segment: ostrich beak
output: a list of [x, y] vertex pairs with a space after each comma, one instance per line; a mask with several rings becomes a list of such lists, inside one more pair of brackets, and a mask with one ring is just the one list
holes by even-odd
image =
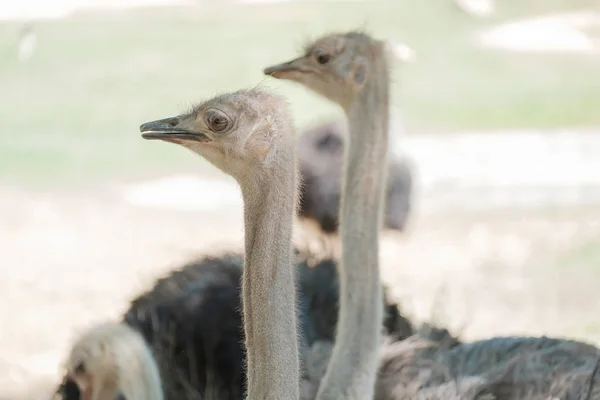
[[297, 73], [308, 72], [305, 64], [305, 57], [302, 57], [283, 63], [270, 66], [264, 69], [263, 74], [271, 76], [278, 79], [284, 79], [288, 77], [292, 73]]
[[177, 116], [153, 121], [145, 123], [140, 126], [140, 131], [144, 139], [153, 140], [160, 140], [172, 142], [188, 141], [205, 142], [212, 141], [209, 137], [201, 133], [192, 131], [184, 127], [182, 121], [181, 117]]

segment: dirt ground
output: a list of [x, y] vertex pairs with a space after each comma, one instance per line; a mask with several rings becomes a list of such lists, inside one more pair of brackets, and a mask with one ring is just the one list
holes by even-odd
[[[120, 199], [118, 186], [106, 186], [101, 188], [44, 192], [0, 187], [0, 262], [5, 274], [0, 283], [3, 300], [0, 305], [0, 399], [43, 399], [61, 374], [61, 364], [70, 340], [81, 329], [95, 322], [118, 317], [129, 301], [157, 278], [195, 255], [216, 254], [226, 249], [241, 249], [243, 234], [240, 208], [208, 213], [177, 212], [133, 206]], [[507, 212], [496, 214], [449, 215], [415, 214], [407, 233], [399, 235], [385, 234], [382, 247], [384, 278], [405, 312], [419, 320], [435, 319], [468, 339], [501, 334], [533, 334], [564, 335], [591, 340], [596, 339], [585, 329], [598, 323], [596, 312], [600, 303], [593, 274], [589, 269], [540, 270], [536, 266], [577, 245], [600, 237], [600, 208], [575, 212], [566, 210], [536, 215]], [[297, 240], [302, 242], [311, 235], [310, 231], [298, 229]]]

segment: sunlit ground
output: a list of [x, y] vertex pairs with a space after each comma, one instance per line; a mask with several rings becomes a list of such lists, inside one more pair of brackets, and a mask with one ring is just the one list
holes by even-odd
[[[39, 394], [61, 374], [60, 364], [73, 334], [90, 323], [117, 317], [132, 299], [157, 278], [193, 256], [241, 248], [243, 235], [239, 199], [220, 173], [189, 152], [175, 146], [140, 140], [138, 128], [142, 122], [174, 114], [215, 93], [261, 84], [289, 96], [298, 126], [340, 114], [336, 108], [292, 84], [263, 78], [262, 67], [297, 55], [305, 39], [332, 30], [364, 27], [377, 36], [408, 44], [416, 52], [416, 62], [394, 64], [393, 112], [403, 118], [409, 139], [405, 142], [419, 169], [416, 212], [405, 235], [386, 235], [382, 247], [384, 278], [405, 312], [419, 320], [435, 319], [468, 339], [501, 334], [541, 334], [574, 337], [600, 343], [597, 286], [600, 276], [600, 202], [590, 201], [598, 192], [594, 174], [573, 168], [573, 181], [586, 185], [571, 201], [518, 208], [505, 203], [489, 207], [489, 192], [473, 184], [476, 168], [484, 168], [505, 157], [508, 172], [516, 161], [530, 172], [513, 172], [515, 183], [527, 176], [546, 178], [550, 200], [566, 191], [551, 185], [569, 181], [542, 152], [532, 155], [530, 169], [524, 161], [517, 141], [514, 150], [502, 148], [486, 162], [469, 161], [465, 154], [443, 154], [444, 142], [449, 152], [476, 150], [477, 146], [457, 147], [450, 133], [476, 131], [484, 138], [517, 128], [543, 131], [560, 128], [573, 134], [562, 143], [592, 168], [598, 160], [590, 151], [600, 133], [600, 55], [592, 53], [515, 52], [489, 49], [479, 44], [479, 34], [505, 22], [560, 11], [592, 9], [594, 2], [579, 0], [502, 1], [493, 18], [471, 18], [447, 2], [394, 1], [314, 2], [225, 7], [201, 7], [84, 13], [36, 24], [37, 48], [28, 62], [17, 61], [16, 22], [0, 22], [0, 115], [0, 265], [6, 270], [0, 284], [0, 398], [45, 398]], [[174, 175], [220, 179], [220, 184], [150, 187], [140, 191], [138, 185]], [[466, 172], [452, 180], [446, 180], [462, 161]], [[596, 41], [600, 31], [590, 25], [584, 29]], [[571, 166], [576, 162], [562, 156], [556, 162]], [[298, 229], [298, 242], [311, 235]], [[547, 166], [532, 174], [536, 165]], [[505, 193], [516, 192], [508, 184]]]

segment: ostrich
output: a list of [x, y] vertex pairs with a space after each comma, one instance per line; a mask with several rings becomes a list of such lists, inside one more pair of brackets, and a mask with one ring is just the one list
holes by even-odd
[[[163, 394], [158, 369], [151, 352], [141, 334], [125, 324], [111, 323], [104, 323], [84, 332], [76, 341], [72, 347], [68, 362], [69, 368], [69, 375], [83, 393], [83, 400], [115, 400], [120, 394], [127, 400], [134, 399], [163, 400]], [[129, 379], [118, 372], [123, 366], [136, 371], [136, 379]], [[104, 351], [108, 347], [113, 351]], [[118, 373], [105, 373], [105, 371], [110, 371]]]
[[[143, 335], [159, 367], [166, 399], [207, 398], [241, 400], [245, 389], [243, 334], [239, 284], [242, 276], [243, 256], [231, 253], [216, 257], [205, 257], [190, 262], [157, 281], [153, 287], [133, 300], [122, 318], [124, 323]], [[296, 252], [301, 261], [296, 263], [299, 300], [298, 316], [300, 329], [300, 343], [303, 364], [302, 399], [315, 398], [312, 393], [322, 375], [322, 370], [327, 360], [322, 360], [332, 346], [337, 318], [338, 281], [335, 262], [330, 258], [308, 263], [306, 255]], [[385, 302], [384, 332], [398, 340], [404, 340], [415, 332], [411, 322], [400, 314], [396, 304]], [[83, 396], [69, 373], [56, 390], [54, 400], [81, 400]], [[447, 331], [435, 328], [421, 331], [423, 335], [437, 342], [452, 340]], [[119, 370], [127, 373], [128, 365], [122, 365]], [[103, 374], [115, 369], [108, 365]]]
[[280, 79], [287, 79], [299, 82], [340, 105], [348, 117], [349, 139], [345, 151], [345, 171], [342, 183], [342, 196], [340, 212], [342, 247], [342, 267], [340, 271], [340, 313], [334, 348], [318, 392], [317, 399], [373, 399], [382, 333], [378, 328], [383, 318], [379, 304], [382, 295], [380, 281], [378, 243], [386, 176], [388, 144], [389, 100], [388, 66], [385, 53], [387, 49], [384, 44], [358, 33], [328, 35], [307, 46], [305, 55], [291, 61], [265, 68], [264, 73]]
[[[195, 152], [235, 179], [241, 188], [244, 204], [245, 241], [244, 264], [242, 275], [242, 305], [247, 371], [247, 398], [299, 399], [300, 369], [296, 316], [296, 295], [292, 257], [292, 225], [296, 207], [297, 174], [293, 125], [285, 99], [263, 90], [253, 89], [219, 95], [196, 106], [191, 112], [168, 118], [145, 123], [140, 126], [143, 138], [179, 144]], [[111, 372], [123, 375], [131, 373], [137, 376], [120, 379], [139, 379], [137, 365], [127, 365]], [[106, 344], [104, 352], [113, 353], [119, 350]], [[93, 388], [93, 392], [102, 392], [105, 388]], [[145, 362], [138, 357], [135, 362]], [[80, 386], [86, 394], [87, 387]]]
[[[239, 282], [242, 277], [242, 258], [233, 254], [217, 258], [208, 258], [190, 264], [159, 281], [151, 291], [135, 300], [124, 318], [126, 323], [141, 333], [154, 351], [154, 356], [162, 371], [165, 394], [168, 399], [201, 397], [224, 399], [239, 399], [244, 391], [243, 352], [241, 346], [241, 315], [239, 311]], [[337, 315], [337, 281], [335, 265], [331, 260], [325, 260], [311, 268], [306, 261], [297, 264], [300, 294], [299, 310], [302, 333], [301, 348], [305, 349], [302, 393], [310, 391], [311, 386], [308, 381], [320, 378], [318, 365], [312, 366], [322, 358], [319, 350], [330, 348], [329, 342], [333, 339]], [[408, 321], [399, 315], [396, 306], [388, 304], [386, 308], [385, 332], [401, 340], [412, 333], [412, 327]], [[158, 137], [179, 142], [183, 127], [164, 125], [175, 122], [173, 118], [142, 125], [142, 130], [150, 130], [143, 135], [150, 138]], [[55, 394], [57, 399], [79, 399], [81, 394], [67, 376]], [[262, 109], [247, 111], [248, 116], [229, 105], [226, 97], [221, 106], [242, 123], [251, 123]], [[207, 106], [201, 106], [189, 115], [176, 117], [179, 122], [189, 130], [202, 128], [192, 128], [189, 121], [201, 120]], [[241, 97], [242, 105], [253, 96], [262, 98], [261, 92], [250, 91], [231, 95], [234, 99]], [[264, 144], [265, 136], [259, 132], [265, 125], [254, 126], [258, 132], [246, 143], [251, 147], [257, 140]], [[221, 139], [232, 146], [239, 139], [237, 135], [229, 139], [214, 138], [216, 147]], [[267, 127], [284, 125], [279, 120], [285, 114], [268, 121]], [[279, 141], [284, 141], [286, 137], [276, 137], [270, 145], [280, 151]], [[269, 160], [273, 169], [282, 163], [276, 158]], [[128, 365], [121, 365], [118, 369], [123, 375], [129, 371]], [[160, 128], [172, 132], [162, 134]], [[285, 151], [277, 157], [289, 155]], [[311, 396], [303, 394], [303, 399]], [[254, 145], [251, 150], [258, 151]]]
[[283, 98], [262, 90], [243, 90], [218, 96], [199, 105], [190, 113], [146, 123], [139, 127], [145, 139], [156, 139], [179, 144], [195, 152], [235, 179], [240, 186], [244, 200], [245, 252], [242, 279], [242, 299], [247, 369], [247, 397], [251, 399], [299, 399], [300, 369], [297, 335], [294, 271], [292, 263], [292, 225], [296, 207], [298, 174], [294, 139], [294, 129], [286, 102]]
[[[345, 121], [335, 121], [317, 125], [305, 130], [300, 137], [298, 154], [302, 179], [302, 184], [300, 188], [300, 199], [299, 216], [305, 219], [314, 221], [325, 234], [332, 234], [337, 233], [339, 224], [338, 215], [340, 196], [343, 155], [343, 146], [347, 135]], [[412, 175], [410, 166], [405, 158], [395, 157], [390, 157], [385, 195], [385, 208], [384, 227], [388, 229], [402, 231], [404, 230], [411, 207]]]
[[560, 339], [517, 337], [513, 338], [499, 337], [467, 344], [459, 344], [448, 350], [437, 351], [418, 337], [379, 348], [380, 331], [372, 328], [381, 320], [378, 300], [380, 293], [377, 249], [386, 155], [389, 93], [388, 69], [385, 44], [359, 32], [331, 34], [319, 39], [307, 47], [305, 54], [291, 61], [265, 68], [264, 74], [300, 83], [341, 106], [348, 116], [350, 136], [346, 154], [346, 164], [341, 211], [342, 255], [339, 326], [333, 352], [316, 399], [374, 398], [381, 399], [538, 399], [579, 394], [580, 398], [600, 399], [600, 385], [594, 384], [600, 358], [600, 350], [584, 343]]
[[[321, 231], [328, 235], [337, 233], [339, 222], [338, 216], [339, 210], [343, 154], [343, 148], [347, 133], [346, 121], [335, 121], [316, 125], [304, 130], [300, 136], [298, 152], [302, 182], [300, 189], [300, 198], [299, 217], [316, 222]], [[391, 230], [404, 231], [411, 208], [412, 178], [412, 169], [406, 157], [390, 154], [386, 189], [384, 227]], [[386, 45], [390, 51], [392, 58], [403, 63], [414, 61], [414, 51], [404, 43], [387, 40]]]

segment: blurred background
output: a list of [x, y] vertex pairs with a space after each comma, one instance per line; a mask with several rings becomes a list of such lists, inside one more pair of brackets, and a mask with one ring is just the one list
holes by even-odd
[[241, 196], [235, 183], [194, 154], [175, 146], [140, 139], [140, 123], [177, 114], [196, 102], [219, 93], [259, 84], [284, 94], [290, 101], [299, 131], [314, 124], [343, 118], [340, 110], [299, 86], [262, 76], [263, 67], [297, 56], [305, 42], [329, 31], [360, 28], [392, 42], [397, 56], [393, 63], [393, 149], [409, 159], [413, 173], [412, 207], [405, 231], [383, 233], [383, 278], [404, 312], [417, 320], [436, 320], [466, 339], [513, 334], [566, 336], [600, 344], [599, 285], [600, 279], [600, 2], [588, 0], [448, 0], [426, 1], [78, 0], [1, 0], [0, 7], [0, 268], [0, 399], [43, 399], [62, 374], [61, 365], [71, 338], [85, 326], [121, 315], [131, 300], [161, 276], [195, 256], [242, 248]]

